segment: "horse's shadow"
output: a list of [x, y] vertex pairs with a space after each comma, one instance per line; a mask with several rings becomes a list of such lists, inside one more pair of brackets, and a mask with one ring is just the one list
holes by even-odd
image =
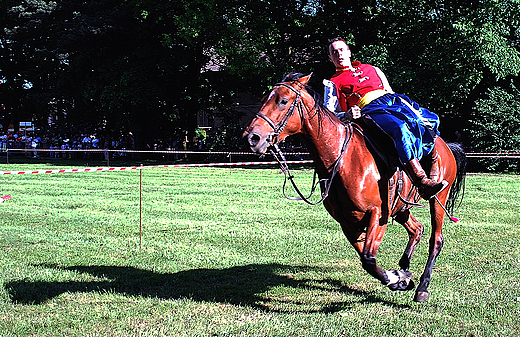
[[[12, 302], [25, 305], [43, 303], [64, 293], [106, 292], [132, 296], [140, 296], [165, 299], [179, 299], [186, 298], [197, 301], [244, 305], [267, 311], [274, 311], [335, 312], [350, 308], [354, 303], [365, 302], [382, 302], [390, 306], [399, 307], [403, 306], [380, 299], [372, 293], [343, 286], [340, 281], [327, 279], [320, 280], [296, 279], [292, 274], [315, 271], [318, 267], [290, 266], [278, 264], [251, 264], [223, 269], [195, 269], [171, 273], [160, 273], [132, 267], [106, 266], [78, 266], [62, 267], [54, 265], [37, 265], [37, 267], [54, 269], [83, 274], [88, 278], [96, 277], [100, 280], [88, 281], [70, 281], [56, 282], [20, 280], [6, 283], [5, 287]], [[341, 292], [355, 298], [351, 301], [335, 302], [318, 307], [306, 305], [282, 296], [282, 299], [267, 298], [264, 292], [278, 286], [296, 288], [306, 291], [318, 290], [322, 291]]]

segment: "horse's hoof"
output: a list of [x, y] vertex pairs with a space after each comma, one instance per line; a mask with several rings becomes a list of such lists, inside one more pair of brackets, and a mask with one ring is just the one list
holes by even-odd
[[415, 302], [424, 302], [428, 300], [429, 298], [429, 294], [426, 290], [426, 292], [416, 292], [414, 299]]
[[408, 284], [405, 290], [411, 290], [415, 288], [415, 284], [413, 280], [414, 279], [410, 279]]
[[415, 286], [412, 276], [411, 272], [403, 270], [397, 271], [393, 269], [389, 271], [399, 276], [399, 281], [396, 283], [388, 285], [388, 288], [393, 291], [405, 291], [413, 289]]
[[410, 280], [404, 281], [399, 282], [394, 284], [388, 285], [388, 288], [393, 291], [406, 291], [411, 290], [415, 288], [415, 284], [411, 278]]

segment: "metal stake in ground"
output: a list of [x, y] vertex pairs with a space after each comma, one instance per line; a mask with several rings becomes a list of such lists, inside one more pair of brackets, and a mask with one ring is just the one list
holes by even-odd
[[141, 163], [140, 176], [140, 180], [139, 184], [140, 188], [139, 199], [140, 197], [139, 204], [140, 211], [139, 220], [139, 249], [141, 254], [142, 248], [142, 178], [143, 166]]

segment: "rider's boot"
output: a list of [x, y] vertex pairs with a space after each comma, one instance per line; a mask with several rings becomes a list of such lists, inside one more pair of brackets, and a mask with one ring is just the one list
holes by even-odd
[[445, 180], [438, 182], [429, 179], [427, 175], [421, 166], [418, 159], [413, 159], [403, 165], [406, 172], [412, 181], [412, 182], [418, 189], [420, 196], [424, 199], [429, 200], [445, 188], [449, 183]]
[[439, 156], [436, 147], [434, 147], [431, 152], [429, 156], [431, 157], [431, 167], [429, 175], [429, 178], [433, 181], [438, 181], [440, 173], [439, 158]]

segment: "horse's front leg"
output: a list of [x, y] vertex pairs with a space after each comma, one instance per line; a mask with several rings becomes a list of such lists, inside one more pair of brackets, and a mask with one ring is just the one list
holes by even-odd
[[349, 230], [349, 227], [343, 226], [344, 233], [353, 246], [358, 252], [363, 268], [371, 275], [380, 281], [384, 285], [388, 286], [402, 282], [404, 278], [408, 278], [412, 275], [405, 275], [405, 274], [393, 271], [386, 271], [379, 267], [376, 258], [378, 249], [381, 243], [387, 227], [387, 224], [381, 220], [381, 211], [377, 207], [372, 210], [367, 211], [365, 218], [368, 220], [368, 224], [366, 232], [356, 231]]

